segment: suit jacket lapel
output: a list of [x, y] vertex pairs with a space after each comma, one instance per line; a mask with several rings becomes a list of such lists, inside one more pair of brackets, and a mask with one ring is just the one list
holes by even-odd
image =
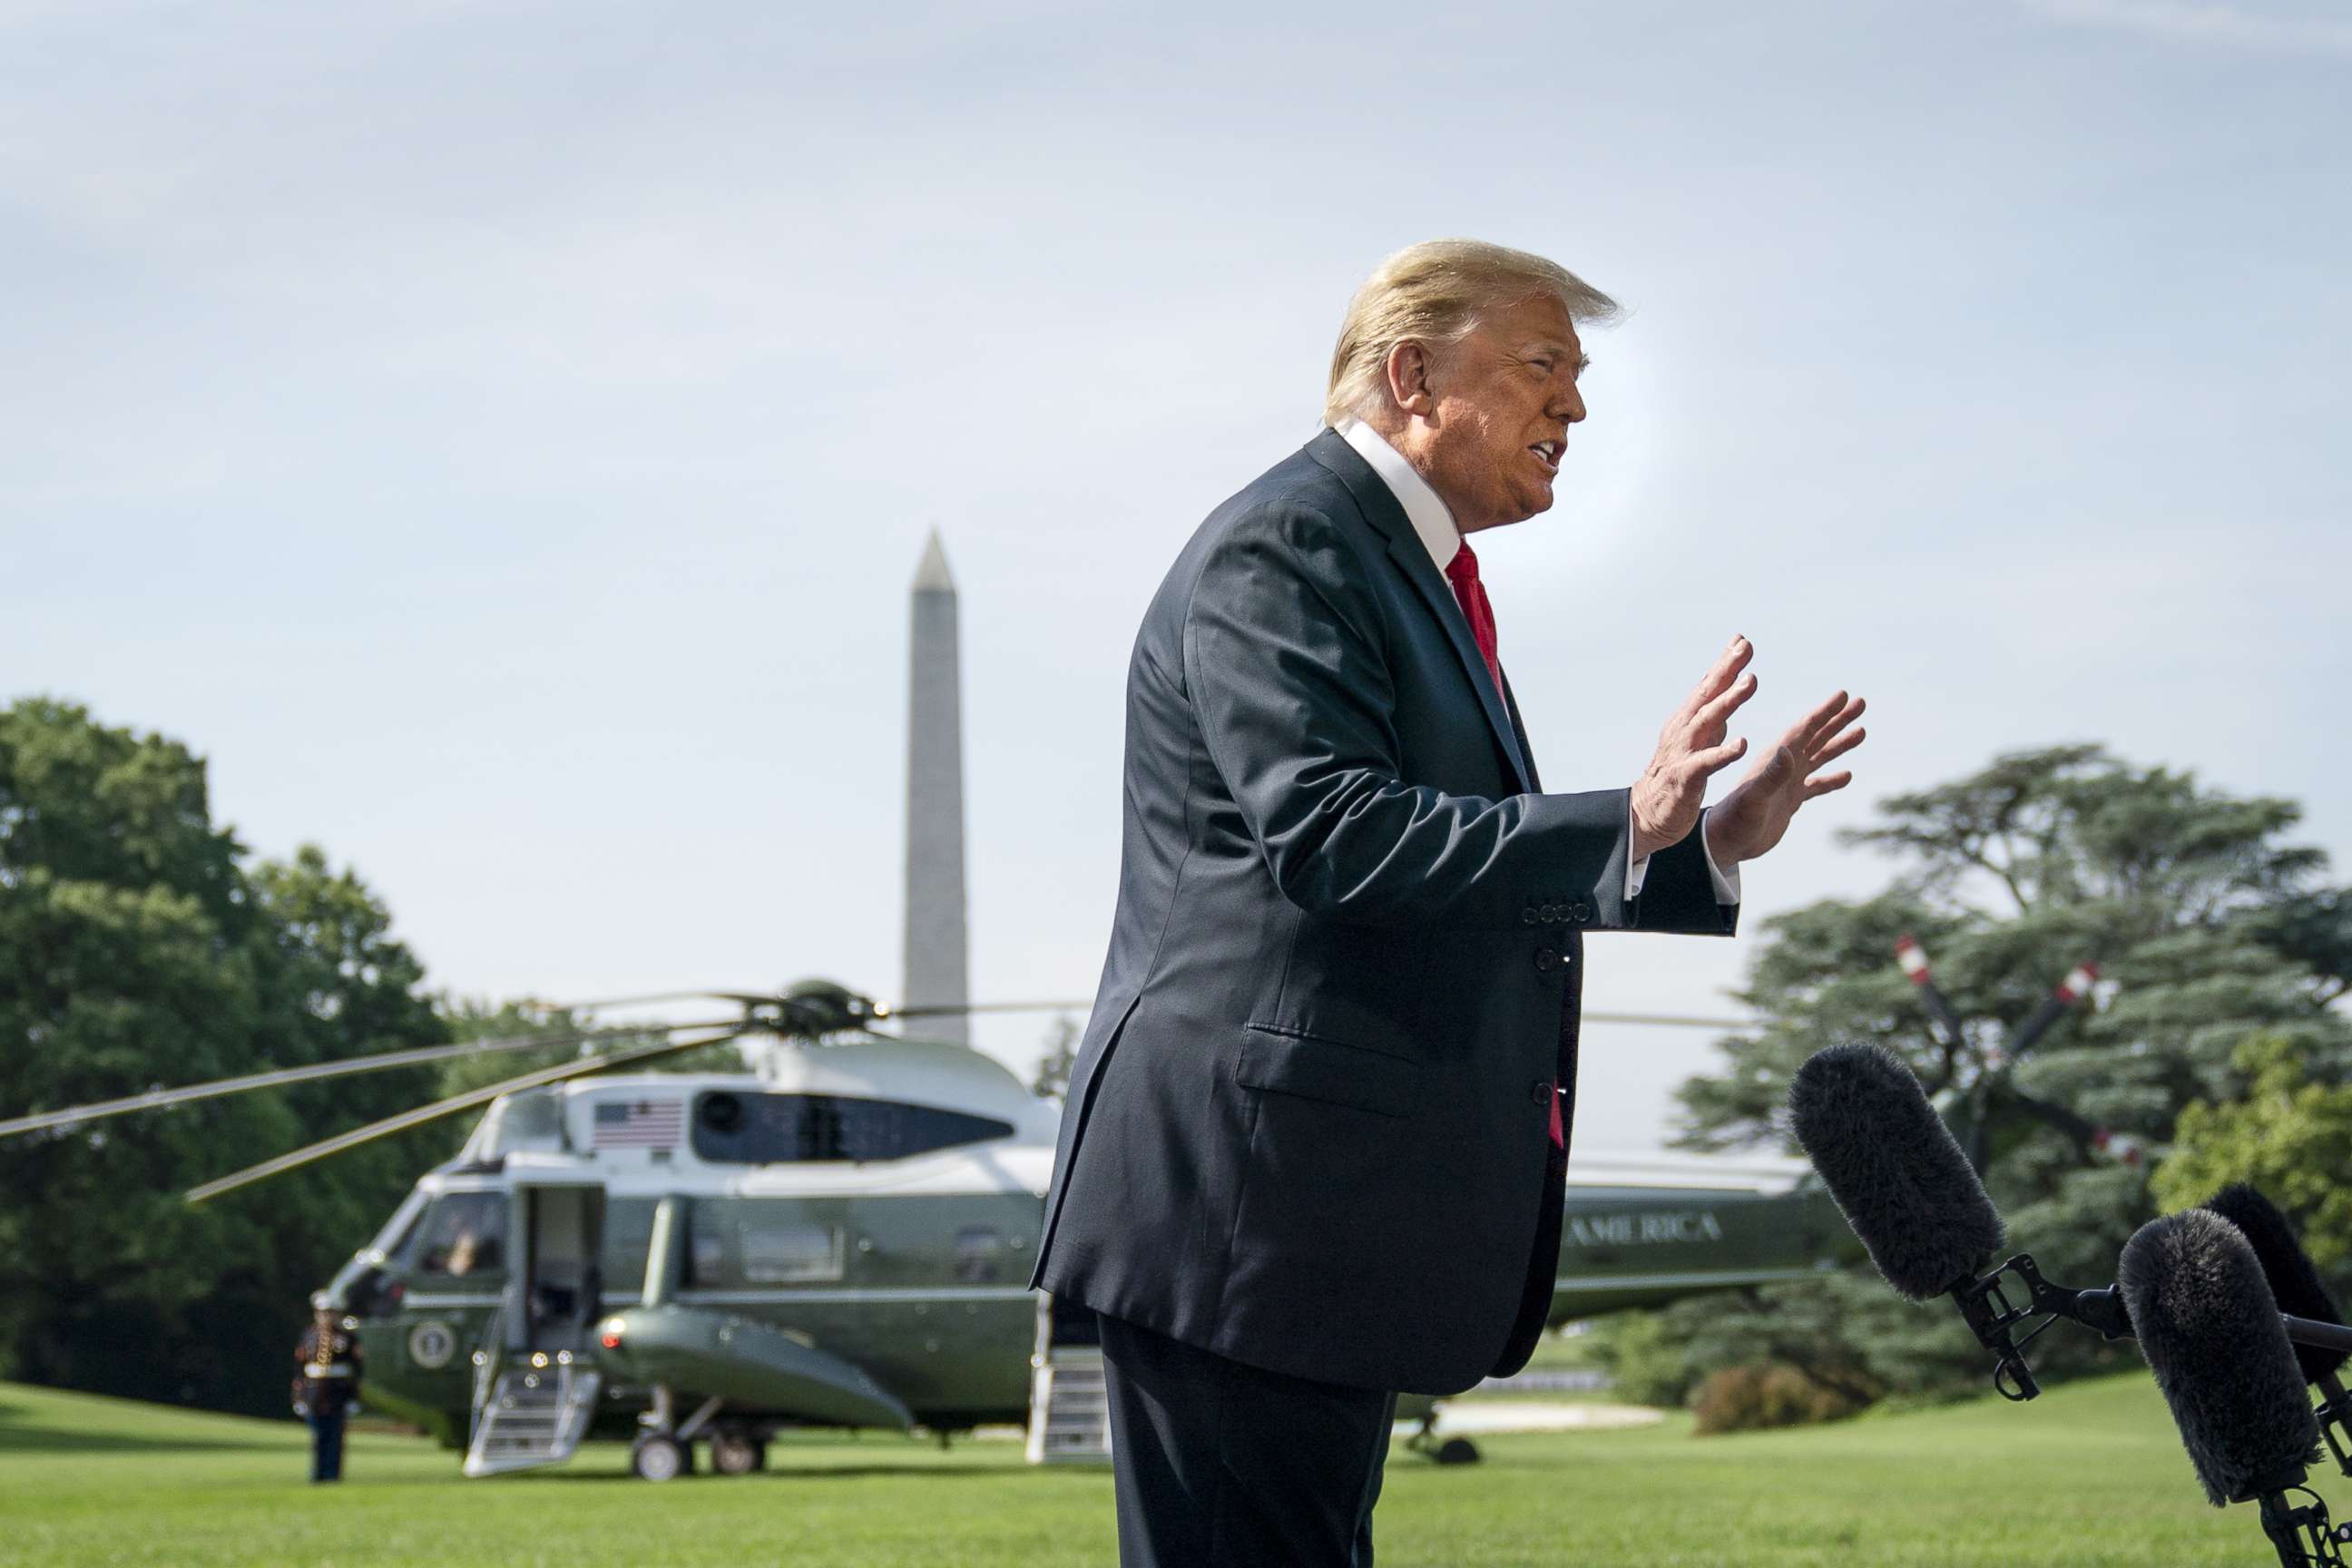
[[1389, 552], [1445, 631], [1486, 717], [1494, 735], [1522, 793], [1535, 787], [1509, 714], [1493, 682], [1454, 595], [1389, 487], [1338, 433], [1328, 428], [1307, 444], [1307, 453], [1341, 480], [1367, 521], [1386, 539]]
[[1528, 789], [1539, 793], [1542, 789], [1539, 773], [1517, 705], [1506, 672], [1504, 682], [1504, 699], [1524, 763]]

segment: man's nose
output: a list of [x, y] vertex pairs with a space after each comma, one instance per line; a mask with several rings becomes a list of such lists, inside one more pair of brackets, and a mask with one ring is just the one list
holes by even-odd
[[1556, 398], [1549, 411], [1553, 416], [1572, 424], [1583, 421], [1587, 416], [1587, 410], [1580, 392], [1571, 384], [1560, 397]]

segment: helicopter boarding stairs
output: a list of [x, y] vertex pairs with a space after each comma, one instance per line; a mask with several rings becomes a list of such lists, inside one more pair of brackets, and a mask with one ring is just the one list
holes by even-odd
[[514, 1269], [475, 1354], [474, 1421], [463, 1474], [473, 1479], [563, 1462], [578, 1449], [596, 1413], [604, 1377], [589, 1347], [588, 1326], [599, 1310], [601, 1288], [596, 1261], [604, 1215], [604, 1190], [580, 1182], [517, 1184], [510, 1199], [507, 1251]]
[[586, 1433], [603, 1379], [595, 1371], [568, 1365], [541, 1372], [511, 1367], [500, 1373], [486, 1403], [467, 1452], [463, 1473], [471, 1479], [562, 1462], [571, 1457]]
[[[570, 1458], [585, 1436], [594, 1414], [603, 1380], [600, 1372], [562, 1352], [552, 1357], [541, 1353], [509, 1363], [489, 1347], [476, 1352], [475, 1424], [462, 1473], [472, 1479], [562, 1462]], [[491, 1348], [500, 1344], [496, 1317], [487, 1338]]]
[[1030, 1464], [1107, 1461], [1111, 1449], [1107, 1384], [1095, 1314], [1080, 1306], [1062, 1307], [1050, 1296], [1041, 1294], [1025, 1457]]

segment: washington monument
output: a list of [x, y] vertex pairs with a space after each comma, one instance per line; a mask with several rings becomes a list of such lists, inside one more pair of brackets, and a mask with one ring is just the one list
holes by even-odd
[[[912, 584], [911, 597], [902, 1005], [962, 1005], [968, 1002], [965, 873], [957, 595], [936, 529], [931, 531]], [[923, 1021], [919, 1035], [968, 1045], [969, 1020], [959, 1013]]]

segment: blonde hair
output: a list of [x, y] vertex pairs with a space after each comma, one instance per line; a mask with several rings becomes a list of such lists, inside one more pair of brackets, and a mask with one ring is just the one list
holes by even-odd
[[1370, 413], [1383, 386], [1387, 359], [1397, 344], [1409, 340], [1435, 344], [1450, 343], [1467, 334], [1486, 313], [1546, 292], [1558, 299], [1574, 322], [1606, 322], [1622, 313], [1617, 302], [1556, 263], [1538, 256], [1481, 241], [1454, 237], [1411, 245], [1384, 259], [1351, 299], [1334, 352], [1325, 407], [1327, 424]]

